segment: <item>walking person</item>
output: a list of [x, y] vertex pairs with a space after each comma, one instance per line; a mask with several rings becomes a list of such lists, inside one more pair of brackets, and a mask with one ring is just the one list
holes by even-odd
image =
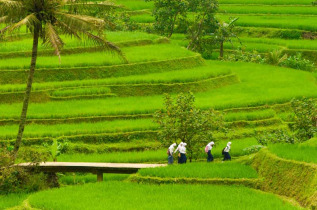
[[173, 164], [174, 160], [173, 159], [174, 148], [176, 145], [176, 143], [174, 143], [171, 145], [170, 146], [168, 149], [168, 153], [167, 151], [168, 157], [168, 164]]
[[229, 153], [231, 148], [231, 142], [228, 142], [226, 147], [224, 148], [222, 154], [223, 152], [224, 157], [223, 161], [230, 160], [231, 162], [231, 157]]
[[211, 155], [211, 151], [215, 143], [212, 141], [211, 142], [207, 144], [205, 148], [205, 152], [207, 153], [207, 162], [212, 162], [214, 159], [212, 153]]
[[178, 163], [181, 164], [185, 163], [187, 162], [186, 151], [186, 145], [188, 144], [181, 142], [175, 151], [176, 152], [178, 151], [179, 152], [178, 159]]

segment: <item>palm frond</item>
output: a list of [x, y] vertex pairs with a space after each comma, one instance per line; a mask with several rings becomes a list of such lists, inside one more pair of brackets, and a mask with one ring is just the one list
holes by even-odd
[[58, 57], [59, 55], [59, 61], [60, 59], [60, 53], [62, 48], [64, 44], [60, 37], [59, 36], [51, 23], [47, 23], [45, 26], [45, 35], [44, 44], [51, 46], [55, 51], [55, 53]]
[[113, 53], [117, 53], [121, 58], [124, 62], [128, 63], [128, 61], [119, 47], [118, 47], [114, 44], [104, 39], [89, 32], [83, 31], [84, 36], [85, 35], [97, 45], [101, 47], [105, 50]]
[[23, 8], [23, 4], [21, 2], [13, 0], [0, 0], [0, 15], [7, 15], [9, 13], [17, 13]]
[[25, 17], [25, 18], [21, 20], [17, 23], [13, 25], [8, 28], [8, 31], [13, 31], [21, 27], [21, 26], [25, 25], [29, 28], [31, 29], [35, 26], [40, 26], [40, 22], [34, 14], [31, 14]]
[[77, 39], [81, 39], [81, 38], [76, 30], [68, 26], [68, 25], [61, 21], [57, 20], [56, 21], [56, 25], [63, 31], [61, 32], [67, 35], [76, 37]]
[[61, 22], [63, 22], [71, 28], [73, 28], [76, 30], [82, 31], [83, 30], [87, 31], [94, 30], [99, 30], [104, 27], [105, 22], [101, 19], [88, 16], [82, 15], [69, 14], [61, 12], [58, 12], [57, 15], [59, 15]]

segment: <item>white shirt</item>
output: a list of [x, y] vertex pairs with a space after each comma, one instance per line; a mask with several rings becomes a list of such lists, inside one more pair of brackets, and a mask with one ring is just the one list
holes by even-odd
[[179, 152], [183, 154], [186, 154], [186, 145], [182, 145], [179, 149]]
[[231, 147], [229, 146], [231, 145], [227, 145], [224, 150], [224, 152], [229, 152]]
[[212, 150], [213, 145], [214, 144], [210, 143], [208, 144], [207, 145], [208, 151], [211, 150]]
[[175, 144], [173, 144], [169, 147], [169, 151], [171, 155], [173, 154], [174, 150]]

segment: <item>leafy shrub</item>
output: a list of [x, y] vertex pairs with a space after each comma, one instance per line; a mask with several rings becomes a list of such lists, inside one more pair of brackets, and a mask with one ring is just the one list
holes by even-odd
[[296, 69], [307, 71], [312, 71], [316, 68], [315, 67], [314, 63], [307, 59], [303, 58], [302, 54], [298, 53], [298, 54], [289, 57], [282, 62], [281, 63], [280, 65]]
[[236, 51], [236, 53], [225, 56], [225, 60], [232, 61], [240, 61], [247, 62], [262, 63], [260, 64], [266, 63], [266, 59], [261, 56], [257, 51], [250, 52], [246, 52], [240, 49]]
[[294, 98], [291, 102], [291, 104], [292, 108], [295, 115], [295, 123], [293, 126], [293, 128], [295, 132], [296, 137], [301, 141], [305, 141], [312, 138], [316, 132], [317, 130], [317, 107], [316, 103], [313, 99], [303, 98], [299, 100]]
[[297, 140], [295, 136], [291, 134], [290, 134], [285, 130], [278, 130], [272, 133], [268, 133], [268, 132], [261, 135], [257, 135], [256, 138], [259, 144], [264, 145], [279, 143], [289, 143], [293, 144], [297, 142]]
[[[45, 175], [42, 173], [31, 173], [26, 170], [22, 168], [17, 167], [13, 167], [12, 159], [11, 156], [11, 152], [6, 148], [4, 149], [0, 149], [0, 169], [1, 167], [0, 176], [0, 194], [6, 194], [16, 192], [31, 192], [40, 190], [46, 188]], [[34, 149], [34, 150], [30, 149], [30, 150], [22, 152], [20, 149], [19, 158], [27, 161], [32, 161], [36, 166], [36, 162], [41, 162], [39, 161], [44, 160], [42, 154], [38, 152]]]
[[243, 151], [246, 155], [255, 153], [259, 151], [259, 150], [263, 148], [263, 146], [261, 145], [253, 145], [244, 149], [243, 150]]

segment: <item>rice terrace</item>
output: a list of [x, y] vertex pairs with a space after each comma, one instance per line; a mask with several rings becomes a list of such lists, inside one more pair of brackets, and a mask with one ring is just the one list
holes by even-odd
[[99, 0], [0, 0], [0, 209], [55, 209], [190, 209], [245, 210], [317, 209], [317, 0]]

